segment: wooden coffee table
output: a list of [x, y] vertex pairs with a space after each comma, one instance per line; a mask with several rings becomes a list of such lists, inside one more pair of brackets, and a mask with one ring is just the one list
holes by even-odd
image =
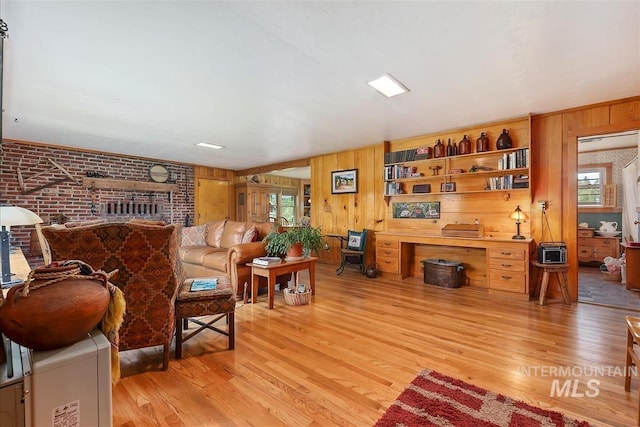
[[293, 277], [294, 289], [297, 287], [297, 272], [305, 270], [309, 270], [311, 293], [315, 296], [315, 263], [318, 257], [309, 257], [298, 260], [282, 262], [282, 263], [269, 266], [256, 265], [252, 263], [246, 264], [252, 268], [251, 283], [251, 295], [252, 303], [257, 303], [257, 298], [259, 277], [265, 277], [268, 281], [268, 289], [269, 309], [273, 309], [276, 277], [285, 274], [294, 273]]

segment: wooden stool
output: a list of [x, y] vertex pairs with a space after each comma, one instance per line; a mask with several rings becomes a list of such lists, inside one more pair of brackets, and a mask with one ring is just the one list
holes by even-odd
[[545, 264], [537, 262], [533, 262], [533, 265], [542, 270], [542, 276], [540, 286], [539, 304], [543, 306], [548, 285], [550, 273], [555, 273], [563, 296], [564, 304], [571, 304], [571, 300], [568, 289], [568, 283], [567, 272], [570, 264]]
[[[229, 339], [229, 350], [233, 350], [235, 341], [234, 320], [234, 315], [236, 303], [234, 292], [229, 278], [221, 275], [218, 279], [216, 289], [191, 292], [190, 287], [194, 279], [187, 279], [180, 287], [175, 305], [175, 313], [176, 323], [175, 328], [176, 334], [175, 358], [179, 360], [182, 356], [182, 344], [202, 330], [207, 329], [226, 335]], [[183, 330], [187, 329], [189, 320], [199, 325], [198, 329], [183, 338]], [[227, 332], [212, 325], [223, 317], [227, 319], [228, 328]], [[219, 315], [212, 320], [206, 323], [193, 317]]]
[[[626, 316], [625, 319], [627, 326], [626, 364], [625, 365], [625, 391], [630, 391], [631, 377], [631, 370], [632, 366], [638, 366], [640, 358], [640, 354], [637, 347], [633, 344], [640, 344], [640, 318], [630, 316]], [[639, 396], [638, 411], [637, 424], [640, 425], [640, 377], [638, 391]]]

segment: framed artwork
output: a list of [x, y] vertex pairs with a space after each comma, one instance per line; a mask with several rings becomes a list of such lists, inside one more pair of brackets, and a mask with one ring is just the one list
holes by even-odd
[[398, 203], [392, 203], [392, 208], [393, 218], [405, 218], [440, 219], [440, 202], [400, 202]]
[[331, 188], [332, 194], [353, 193], [357, 193], [357, 169], [348, 170], [336, 171], [331, 172]]
[[441, 192], [455, 192], [456, 190], [456, 186], [455, 182], [449, 182], [445, 183], [442, 183], [441, 186]]

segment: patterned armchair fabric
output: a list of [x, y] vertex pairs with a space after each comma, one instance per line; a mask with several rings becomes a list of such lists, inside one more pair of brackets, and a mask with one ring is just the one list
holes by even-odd
[[179, 286], [184, 279], [177, 257], [179, 226], [173, 225], [160, 226], [129, 222], [131, 223], [107, 223], [75, 226], [71, 228], [63, 227], [46, 227], [41, 230], [50, 247], [52, 261], [75, 259], [84, 261], [95, 269], [110, 272], [118, 268], [118, 273], [111, 278], [111, 282], [123, 291], [126, 303], [126, 311], [120, 332], [120, 351], [160, 345], [164, 346], [163, 368], [167, 370], [175, 319], [174, 306]]

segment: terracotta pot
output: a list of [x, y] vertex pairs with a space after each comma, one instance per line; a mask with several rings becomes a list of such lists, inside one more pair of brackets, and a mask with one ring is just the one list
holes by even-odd
[[[20, 294], [25, 284], [18, 285], [10, 288], [3, 304], [0, 308], [0, 330], [9, 338], [19, 344], [35, 350], [49, 350], [66, 346], [79, 341], [98, 325], [107, 309], [110, 300], [106, 276], [103, 281], [83, 278], [70, 278], [38, 288], [36, 286], [50, 279], [34, 280], [29, 284], [30, 290], [28, 297]], [[36, 269], [35, 274], [46, 273], [63, 273], [73, 271], [75, 266]]]
[[289, 258], [295, 259], [296, 258], [301, 258], [303, 255], [303, 247], [302, 243], [296, 243], [290, 247], [286, 254], [286, 257]]

